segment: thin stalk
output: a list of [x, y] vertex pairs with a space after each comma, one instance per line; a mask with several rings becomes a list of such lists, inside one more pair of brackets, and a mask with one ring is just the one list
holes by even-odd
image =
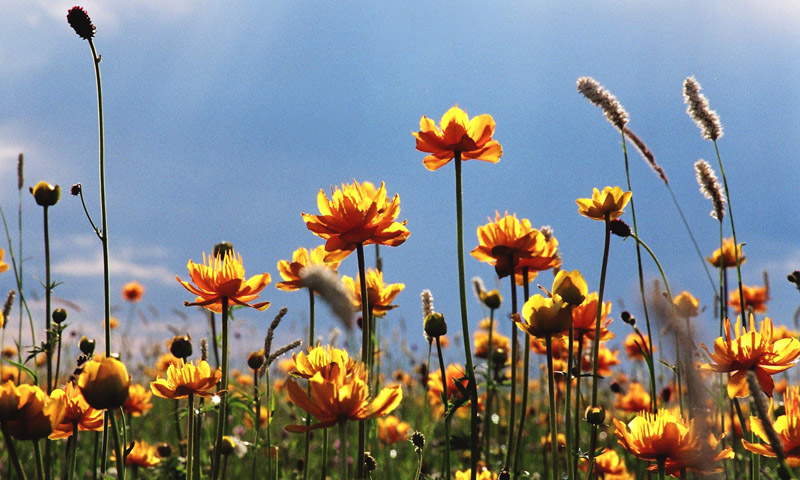
[[209, 320], [211, 329], [213, 350], [215, 361], [215, 365], [218, 369], [220, 365], [219, 343], [218, 344], [215, 314], [214, 312], [209, 312]]
[[[583, 351], [583, 332], [579, 332], [577, 344], [576, 364], [573, 368], [577, 369], [576, 384], [575, 406], [574, 437], [573, 441], [575, 451], [571, 460], [573, 475], [577, 476], [579, 457], [580, 444], [581, 408], [581, 385], [582, 375], [581, 375]], [[570, 358], [572, 356], [570, 347]], [[569, 407], [567, 411], [569, 414]]]
[[72, 434], [69, 439], [67, 450], [67, 468], [66, 475], [63, 477], [67, 480], [73, 480], [77, 462], [77, 450], [78, 422], [74, 422], [73, 427]]
[[177, 441], [181, 455], [185, 455], [183, 444], [183, 438], [180, 421], [180, 400], [175, 398], [174, 403], [174, 408], [173, 415]]
[[449, 480], [451, 472], [450, 459], [451, 455], [450, 436], [450, 430], [451, 416], [447, 415], [446, 411], [449, 397], [448, 392], [448, 383], [446, 375], [446, 371], [440, 341], [440, 337], [435, 337], [437, 348], [437, 352], [442, 380], [442, 403], [445, 409], [444, 427], [445, 431], [445, 444], [444, 467], [444, 476], [445, 480]]
[[[53, 389], [53, 375], [52, 354], [53, 336], [51, 320], [51, 310], [52, 306], [51, 302], [53, 286], [51, 280], [51, 266], [49, 232], [49, 216], [48, 218], [49, 207], [45, 205], [43, 209], [44, 244], [45, 254], [45, 326], [46, 343], [45, 344], [47, 379], [46, 390], [48, 397]], [[52, 470], [51, 453], [52, 445], [50, 439], [45, 439], [45, 457], [46, 461], [45, 470], [45, 476], [46, 480], [50, 480], [52, 476]]]
[[552, 476], [553, 480], [560, 480], [558, 469], [558, 452], [556, 408], [555, 393], [554, 370], [552, 354], [552, 336], [548, 334], [545, 338], [547, 354], [548, 382], [549, 404], [549, 416], [551, 440]]
[[730, 222], [734, 246], [734, 251], [737, 274], [738, 287], [740, 302], [740, 310], [744, 318], [744, 316], [746, 311], [742, 285], [741, 266], [737, 239], [732, 209], [732, 204], [726, 177], [719, 150], [718, 145], [716, 140], [713, 140], [715, 151], [717, 157], [728, 206], [728, 214]]
[[572, 354], [574, 342], [574, 329], [572, 324], [570, 324], [567, 347], [568, 357], [567, 371], [565, 376], [566, 380], [565, 409], [565, 434], [567, 458], [566, 457], [567, 474], [568, 480], [574, 480], [573, 461], [572, 463], [573, 456], [577, 456], [574, 450], [573, 439], [571, 411], [571, 402], [573, 358]]
[[214, 451], [214, 459], [211, 479], [216, 480], [219, 478], [221, 457], [221, 450], [225, 428], [227, 423], [227, 414], [229, 361], [228, 339], [229, 335], [228, 328], [228, 316], [229, 300], [227, 296], [223, 296], [221, 309], [222, 315], [221, 321], [222, 331], [222, 373], [219, 392], [221, 396], [219, 408], [216, 436]]
[[[309, 315], [310, 319], [309, 324], [309, 339], [308, 344], [309, 348], [313, 348], [315, 344], [315, 302], [314, 300], [315, 292], [309, 287]], [[308, 467], [310, 456], [311, 433], [308, 429], [304, 435], [304, 447], [303, 480], [307, 480], [308, 476]], [[311, 423], [311, 417], [306, 415], [305, 423], [308, 428]], [[310, 384], [308, 388], [310, 395]]]
[[346, 429], [346, 420], [339, 421], [339, 435], [340, 439], [339, 452], [339, 457], [340, 479], [343, 480], [347, 480], [348, 476], [347, 460], [346, 445], [347, 438]]
[[114, 435], [114, 444], [117, 472], [117, 479], [121, 480], [125, 480], [125, 453], [124, 455], [125, 444], [123, 439], [120, 434], [120, 431], [117, 424], [115, 412], [107, 410], [110, 416], [111, 429]]
[[[361, 361], [367, 366], [371, 355], [372, 346], [371, 343], [372, 336], [370, 330], [370, 311], [366, 280], [366, 270], [363, 243], [357, 243], [358, 270], [360, 281], [361, 302], [362, 310], [362, 344]], [[358, 429], [358, 446], [356, 472], [356, 478], [359, 480], [365, 478], [364, 458], [366, 443], [366, 421], [360, 419]], [[370, 379], [368, 378], [367, 384], [369, 385]]]
[[186, 459], [187, 480], [195, 480], [194, 473], [194, 463], [200, 459], [194, 457], [194, 450], [195, 442], [200, 440], [196, 437], [195, 426], [195, 422], [194, 395], [191, 391], [188, 395], [188, 439]]
[[22, 468], [18, 454], [13, 440], [8, 431], [6, 422], [0, 422], [0, 431], [2, 431], [3, 436], [10, 461], [14, 468], [19, 479], [23, 480], [27, 480], [27, 476]]
[[[508, 428], [508, 443], [504, 465], [505, 470], [510, 470], [512, 462], [516, 457], [515, 453], [516, 449], [514, 431], [515, 420], [517, 372], [518, 354], [519, 346], [518, 329], [512, 325], [511, 368], [510, 403], [509, 407]], [[512, 304], [512, 315], [518, 312], [518, 306], [514, 268], [514, 264], [513, 254], [509, 256], [509, 262], [512, 272], [510, 276], [510, 285]]]
[[324, 428], [322, 435], [323, 435], [323, 443], [321, 465], [321, 480], [327, 480], [328, 456], [328, 440], [329, 430]]
[[[524, 335], [523, 360], [523, 374], [522, 397], [520, 416], [517, 432], [514, 460], [513, 467], [514, 476], [519, 478], [520, 472], [520, 460], [522, 440], [527, 410], [529, 379], [530, 347], [530, 335], [526, 331]], [[523, 280], [524, 300], [527, 301], [529, 297], [529, 291], [528, 278], [529, 274], [528, 267], [523, 267]], [[516, 299], [512, 297], [512, 306], [516, 314]], [[515, 275], [511, 274], [513, 283], [515, 280]], [[512, 327], [514, 330], [514, 335], [516, 335], [516, 328]]]
[[471, 476], [470, 480], [476, 480], [478, 467], [479, 448], [478, 433], [478, 403], [477, 386], [471, 354], [467, 302], [464, 256], [463, 223], [462, 188], [461, 173], [461, 151], [454, 151], [457, 228], [457, 238], [459, 285], [462, 327], [462, 334], [465, 352], [465, 365], [468, 377], [471, 407], [470, 414], [470, 438], [472, 438], [470, 460]]
[[[259, 387], [259, 377], [258, 370], [254, 370], [253, 377], [254, 413], [254, 427], [255, 431], [253, 444], [254, 452], [251, 473], [251, 478], [255, 480], [256, 476], [259, 442], [260, 425], [261, 417], [261, 407]], [[308, 452], [308, 442], [306, 442], [306, 452]], [[304, 463], [304, 476], [307, 469]], [[307, 456], [305, 460], [307, 461]]]
[[487, 397], [484, 415], [483, 441], [485, 445], [484, 457], [486, 464], [490, 465], [490, 449], [491, 437], [490, 433], [491, 427], [491, 408], [495, 390], [495, 386], [493, 369], [494, 359], [493, 335], [494, 325], [494, 317], [495, 309], [491, 308], [490, 311], [488, 340], [487, 373], [486, 384], [487, 382]]
[[666, 458], [662, 456], [657, 457], [658, 476], [659, 480], [664, 480], [666, 479], [665, 470], [665, 464]]
[[37, 476], [37, 479], [40, 480], [44, 479], [44, 471], [43, 460], [40, 446], [39, 439], [35, 439], [37, 440], [33, 440], [33, 445]]

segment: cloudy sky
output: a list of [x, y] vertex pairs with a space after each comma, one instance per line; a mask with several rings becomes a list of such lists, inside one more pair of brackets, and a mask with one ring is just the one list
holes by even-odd
[[[497, 166], [475, 161], [464, 163], [466, 249], [476, 246], [475, 229], [500, 210], [554, 228], [567, 269], [580, 269], [594, 290], [598, 286], [603, 226], [578, 215], [575, 198], [590, 196], [593, 186], [626, 185], [620, 137], [599, 111], [576, 92], [575, 79], [589, 74], [615, 94], [630, 114], [630, 126], [646, 142], [669, 177], [671, 186], [706, 256], [718, 245], [718, 223], [707, 215], [711, 206], [699, 193], [691, 165], [700, 157], [717, 166], [714, 151], [685, 113], [681, 92], [683, 79], [695, 74], [726, 130], [719, 145], [728, 178], [739, 240], [746, 243], [745, 284], [759, 285], [766, 270], [771, 284], [770, 316], [789, 325], [800, 297], [785, 275], [800, 267], [798, 172], [800, 110], [798, 8], [794, 2], [504, 2], [491, 6], [483, 2], [239, 2], [229, 9], [186, 0], [170, 2], [84, 1], [96, 27], [105, 94], [107, 173], [113, 299], [130, 279], [148, 287], [135, 329], [159, 342], [170, 336], [167, 326], [205, 336], [203, 314], [181, 306], [192, 297], [173, 278], [187, 276], [186, 265], [221, 240], [231, 241], [243, 256], [248, 273], [271, 272], [274, 281], [262, 295], [274, 305], [264, 313], [243, 310], [235, 321], [245, 352], [256, 348], [278, 306], [289, 306], [284, 338], [302, 337], [307, 320], [307, 295], [278, 292], [276, 263], [300, 246], [313, 247], [322, 242], [306, 229], [299, 213], [316, 213], [316, 192], [351, 180], [385, 182], [390, 194], [398, 193], [411, 236], [403, 246], [383, 249], [385, 280], [407, 285], [384, 323], [387, 332], [403, 325], [402, 335], [410, 344], [421, 341], [419, 292], [428, 287], [455, 332], [458, 322], [453, 167], [427, 172], [411, 135], [423, 114], [436, 119], [456, 103], [472, 115], [491, 113], [504, 154]], [[66, 188], [81, 181], [92, 216], [99, 222], [96, 97], [89, 46], [68, 27], [65, 16], [73, 1], [1, 1], [4, 13], [0, 21], [0, 200], [17, 246], [16, 155], [25, 153], [25, 189], [43, 179]], [[709, 282], [665, 186], [635, 153], [629, 158], [640, 233], [662, 261], [674, 292], [690, 289], [708, 309], [698, 323], [707, 340], [716, 330]], [[101, 250], [77, 199], [66, 194], [50, 214], [56, 296], [70, 303], [74, 331], [98, 333], [102, 313]], [[607, 298], [614, 301], [614, 318], [624, 307], [640, 317], [633, 243], [617, 240], [612, 245]], [[26, 292], [30, 298], [43, 296], [38, 281], [44, 277], [41, 212], [25, 190], [22, 209]], [[467, 276], [480, 275], [489, 287], [496, 286], [493, 268], [467, 257]], [[356, 260], [344, 261], [340, 273], [355, 276]], [[14, 287], [11, 274], [0, 275], [1, 290]], [[648, 284], [658, 273], [652, 263], [646, 262]], [[470, 303], [473, 322], [482, 315], [479, 304]], [[117, 316], [130, 318], [130, 310], [118, 304]], [[548, 286], [553, 278], [545, 273], [536, 281]], [[323, 332], [336, 325], [323, 317]], [[628, 333], [616, 320], [618, 336]], [[497, 285], [508, 295], [507, 281]]]

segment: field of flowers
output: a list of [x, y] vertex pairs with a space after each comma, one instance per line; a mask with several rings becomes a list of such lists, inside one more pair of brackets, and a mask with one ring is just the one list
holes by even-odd
[[[656, 253], [639, 237], [628, 163], [634, 149], [670, 189], [666, 176], [643, 141], [628, 126], [628, 114], [613, 95], [590, 76], [577, 79], [577, 91], [603, 113], [620, 140], [626, 186], [599, 186], [576, 201], [576, 215], [603, 226], [600, 278], [585, 278], [579, 270], [563, 270], [558, 240], [549, 227], [534, 228], [528, 219], [498, 212], [477, 230], [477, 246], [463, 220], [462, 168], [477, 160], [497, 164], [503, 153], [491, 115], [470, 116], [456, 105], [437, 121], [423, 115], [413, 136], [428, 171], [454, 171], [456, 229], [450, 234], [457, 247], [460, 315], [444, 318], [428, 289], [421, 292], [420, 340], [428, 349], [401, 366], [384, 353], [390, 341], [380, 323], [405, 285], [384, 282], [381, 253], [403, 244], [411, 233], [400, 217], [400, 196], [381, 184], [354, 181], [317, 194], [317, 213], [301, 213], [307, 229], [325, 243], [313, 249], [300, 248], [278, 264], [278, 290], [305, 292], [308, 298], [308, 336], [284, 345], [275, 343], [286, 309], [277, 311], [261, 348], [251, 352], [231, 351], [230, 322], [240, 309], [269, 309], [269, 272], [246, 276], [244, 255], [224, 241], [175, 276], [187, 292], [185, 306], [202, 308], [209, 319], [206, 338], [173, 337], [162, 353], [135, 364], [126, 348], [130, 332], [119, 330], [112, 316], [106, 203], [102, 84], [91, 19], [80, 6], [68, 10], [67, 22], [91, 49], [98, 97], [100, 193], [99, 222], [89, 213], [80, 183], [71, 187], [104, 251], [104, 339], [80, 338], [77, 358], [62, 348], [70, 328], [68, 309], [52, 307], [49, 209], [61, 200], [62, 188], [44, 181], [25, 186], [21, 154], [16, 185], [21, 200], [41, 207], [46, 272], [40, 283], [45, 305], [43, 320], [32, 314], [22, 287], [22, 260], [15, 252], [11, 219], [1, 210], [8, 244], [0, 250], [0, 288], [10, 288], [0, 314], [3, 350], [0, 359], [0, 477], [26, 479], [127, 478], [380, 479], [513, 479], [746, 478], [793, 478], [800, 463], [800, 390], [788, 376], [800, 356], [799, 334], [765, 316], [769, 287], [742, 284], [743, 244], [738, 241], [719, 141], [723, 125], [693, 76], [682, 85], [687, 111], [717, 162], [695, 162], [696, 179], [719, 228], [719, 249], [704, 253], [693, 243], [715, 295], [712, 312], [701, 312], [699, 299], [689, 292], [673, 292]], [[612, 304], [605, 296], [607, 268], [614, 242], [633, 242], [637, 258], [639, 298], [632, 299], [643, 318], [621, 311], [618, 319], [625, 324], [624, 352], [609, 349]], [[316, 319], [321, 301], [349, 332], [321, 345]], [[465, 261], [489, 263], [508, 290], [488, 289], [480, 278], [465, 279]], [[713, 315], [716, 340], [708, 345], [698, 342], [693, 318]], [[142, 299], [145, 287], [132, 281], [121, 290], [122, 300], [132, 306]], [[338, 276], [338, 264], [353, 254], [358, 258], [358, 276]], [[656, 264], [662, 276], [652, 287], [646, 285], [641, 264]], [[543, 286], [533, 283], [540, 272], [551, 272], [554, 280]], [[468, 304], [480, 304], [482, 319], [468, 318]], [[231, 367], [231, 358], [247, 358], [244, 372]], [[511, 336], [502, 334], [499, 321], [513, 322]], [[788, 280], [800, 289], [800, 272], [787, 272]]]

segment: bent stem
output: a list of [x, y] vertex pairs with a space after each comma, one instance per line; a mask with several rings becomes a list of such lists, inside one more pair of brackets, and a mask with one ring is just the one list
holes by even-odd
[[470, 459], [471, 471], [471, 480], [475, 480], [477, 476], [478, 458], [480, 454], [478, 436], [478, 405], [477, 386], [471, 354], [466, 292], [463, 235], [463, 215], [461, 169], [461, 151], [454, 151], [455, 175], [457, 232], [457, 246], [459, 281], [459, 287], [462, 327], [462, 337], [465, 353], [465, 365], [469, 382], [470, 404], [470, 438], [472, 438]]

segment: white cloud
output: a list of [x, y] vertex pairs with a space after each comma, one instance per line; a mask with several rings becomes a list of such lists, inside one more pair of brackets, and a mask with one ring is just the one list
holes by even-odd
[[[109, 260], [109, 271], [111, 276], [119, 276], [144, 280], [150, 280], [171, 286], [175, 285], [175, 274], [164, 266], [138, 261], [135, 256], [136, 252], [147, 251], [150, 260], [162, 255], [149, 255], [154, 251], [164, 251], [158, 248], [136, 249], [130, 248], [115, 249]], [[103, 261], [102, 252], [98, 251], [84, 255], [72, 248], [71, 256], [62, 261], [55, 263], [52, 267], [52, 273], [61, 275], [76, 277], [94, 277], [103, 275]], [[79, 250], [100, 243], [96, 241], [92, 242], [92, 236], [78, 235], [71, 237], [71, 245]], [[60, 245], [65, 246], [67, 241]]]

